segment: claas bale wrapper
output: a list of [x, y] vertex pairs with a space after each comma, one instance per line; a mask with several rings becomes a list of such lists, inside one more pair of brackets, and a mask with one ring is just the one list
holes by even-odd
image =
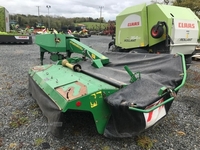
[[199, 18], [188, 8], [168, 5], [160, 4], [152, 4], [148, 5], [144, 4], [139, 4], [141, 5], [132, 6], [125, 9], [120, 13], [116, 17], [116, 26], [115, 37], [113, 41], [109, 43], [109, 50], [116, 51], [124, 52], [141, 53], [167, 53], [174, 54], [179, 52], [185, 55], [186, 63], [189, 64], [191, 63], [191, 57], [195, 49], [198, 44], [199, 34]]
[[41, 58], [45, 52], [51, 53], [51, 59], [56, 61], [56, 63], [44, 64], [31, 67], [29, 71], [29, 91], [32, 97], [36, 100], [44, 115], [48, 120], [49, 126], [49, 130], [55, 137], [63, 137], [63, 130], [65, 126], [64, 121], [64, 116], [67, 111], [91, 112], [95, 122], [98, 133], [110, 138], [118, 138], [131, 137], [139, 134], [155, 124], [160, 120], [167, 115], [174, 99], [178, 93], [179, 89], [184, 85], [186, 78], [186, 70], [184, 54], [159, 54], [144, 54], [109, 52], [100, 53], [77, 40], [72, 36], [61, 34], [44, 34], [36, 36], [36, 42], [39, 46], [41, 51]]
[[10, 27], [9, 14], [8, 10], [4, 7], [0, 6], [0, 44], [20, 44], [18, 43], [23, 44], [32, 44], [32, 36], [31, 36], [27, 34], [23, 34], [15, 32], [11, 32]]

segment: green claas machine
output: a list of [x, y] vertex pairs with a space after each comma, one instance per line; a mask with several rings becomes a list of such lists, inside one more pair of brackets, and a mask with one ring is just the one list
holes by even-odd
[[200, 28], [199, 18], [188, 8], [168, 5], [160, 4], [152, 4], [148, 5], [144, 4], [139, 4], [141, 5], [132, 6], [125, 9], [116, 17], [116, 28], [114, 41], [109, 43], [109, 50], [116, 51], [124, 52], [141, 53], [167, 53], [174, 54], [179, 52], [185, 55], [186, 63], [191, 63], [191, 57], [195, 49], [198, 44], [199, 34], [199, 26]]
[[[49, 130], [55, 137], [63, 137], [63, 130], [65, 126], [64, 116], [67, 111], [71, 111], [88, 112], [92, 113], [98, 133], [110, 138], [118, 138], [131, 137], [137, 135], [143, 131], [154, 125], [164, 117], [166, 116], [180, 88], [184, 85], [186, 78], [186, 72], [185, 59], [183, 54], [155, 54], [106, 52], [100, 53], [82, 43], [73, 36], [62, 34], [42, 34], [36, 36], [35, 43], [40, 46], [41, 65], [31, 67], [29, 71], [29, 91], [31, 95], [37, 102], [44, 115], [48, 120]], [[44, 64], [43, 60], [44, 53], [50, 53], [50, 59], [56, 63]]]
[[0, 44], [20, 44], [18, 43], [23, 44], [32, 44], [32, 36], [31, 36], [27, 34], [23, 34], [15, 32], [11, 32], [10, 27], [9, 14], [8, 10], [4, 7], [0, 6]]

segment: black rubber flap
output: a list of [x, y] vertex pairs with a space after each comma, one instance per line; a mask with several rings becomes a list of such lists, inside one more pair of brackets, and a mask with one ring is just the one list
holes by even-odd
[[61, 112], [58, 107], [49, 97], [35, 82], [29, 75], [29, 91], [32, 96], [36, 101], [42, 111], [43, 115], [47, 118], [48, 122], [48, 132], [49, 132], [56, 137], [61, 138], [63, 137], [64, 122], [63, 117], [64, 117], [64, 113]]
[[[15, 35], [17, 36], [11, 35], [0, 35], [0, 44], [3, 43], [4, 44], [5, 43], [20, 44], [32, 44], [33, 42], [32, 36], [28, 36], [29, 38], [30, 39], [26, 39], [27, 36], [28, 35]], [[19, 39], [18, 39], [14, 37], [19, 37]], [[25, 39], [23, 39], [24, 37]]]
[[[148, 106], [154, 103], [163, 98], [158, 95], [158, 93], [161, 87], [165, 87], [173, 89], [180, 85], [182, 81], [182, 77], [181, 75], [183, 72], [182, 60], [180, 56], [169, 55], [139, 54], [123, 54], [119, 55], [113, 53], [111, 57], [115, 56], [112, 62], [104, 68], [115, 70], [115, 77], [124, 82], [127, 82], [127, 78], [125, 79], [120, 78], [120, 74], [122, 75], [122, 71], [120, 72], [120, 67], [122, 69], [124, 65], [128, 65], [133, 73], [139, 71], [141, 74], [141, 78], [125, 87], [121, 89], [117, 92], [109, 96], [105, 99], [106, 103], [110, 106], [111, 112], [111, 117], [105, 129], [104, 136], [111, 138], [122, 137], [131, 137], [145, 130], [145, 121], [144, 114], [140, 112], [134, 111], [129, 109], [129, 105], [130, 106], [134, 104], [138, 108], [144, 109]], [[171, 104], [171, 103], [165, 106], [166, 113], [167, 113]], [[164, 101], [170, 97], [168, 93], [164, 98]], [[106, 55], [110, 58], [110, 52]]]

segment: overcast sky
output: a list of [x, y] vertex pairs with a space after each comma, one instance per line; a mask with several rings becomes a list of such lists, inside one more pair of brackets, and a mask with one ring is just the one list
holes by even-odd
[[[127, 7], [131, 6], [145, 2], [145, 3], [150, 4], [151, 0], [0, 0], [0, 6], [4, 7], [8, 10], [10, 14], [25, 14], [38, 15], [38, 7], [36, 6], [39, 6], [39, 14], [42, 15], [47, 15], [48, 13], [48, 9], [45, 7], [48, 5], [52, 7], [49, 9], [49, 14], [53, 16], [63, 16], [67, 18], [80, 17], [86, 17], [99, 18], [100, 16], [100, 8], [102, 5], [102, 16], [106, 21], [111, 20], [115, 20], [116, 15], [118, 14]], [[159, 1], [163, 1], [161, 0], [156, 0]]]

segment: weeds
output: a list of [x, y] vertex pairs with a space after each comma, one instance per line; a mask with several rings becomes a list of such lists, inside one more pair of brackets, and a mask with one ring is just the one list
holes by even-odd
[[142, 136], [137, 136], [136, 141], [137, 145], [146, 150], [150, 150], [153, 146], [153, 140], [152, 140], [148, 137], [144, 135]]
[[28, 117], [25, 116], [25, 113], [19, 110], [15, 110], [17, 111], [13, 112], [11, 117], [10, 122], [9, 124], [11, 128], [16, 128], [21, 126], [22, 125], [26, 124], [28, 121]]
[[39, 106], [37, 103], [33, 103], [33, 104], [29, 106], [30, 111], [31, 110], [33, 110], [40, 107]]
[[44, 141], [44, 139], [42, 138], [37, 138], [37, 140], [36, 138], [34, 142], [36, 146], [40, 146]]

